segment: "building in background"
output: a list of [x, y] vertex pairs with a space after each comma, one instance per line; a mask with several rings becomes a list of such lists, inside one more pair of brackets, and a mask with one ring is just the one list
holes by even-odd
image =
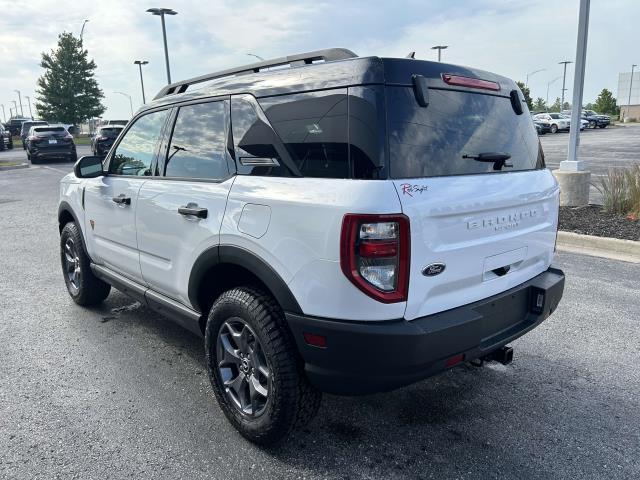
[[620, 108], [620, 119], [631, 118], [638, 120], [640, 120], [640, 71], [635, 70], [633, 74], [633, 81], [631, 87], [631, 96], [629, 101], [629, 91], [631, 80], [631, 72], [619, 73], [617, 103]]

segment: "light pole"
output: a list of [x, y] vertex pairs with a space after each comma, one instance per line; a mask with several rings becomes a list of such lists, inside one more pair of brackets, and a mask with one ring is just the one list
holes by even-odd
[[566, 90], [565, 86], [566, 76], [566, 72], [567, 64], [574, 63], [571, 61], [562, 61], [558, 63], [564, 65], [563, 76], [563, 82], [561, 96], [561, 106], [560, 110], [564, 109], [564, 95]]
[[532, 76], [537, 73], [544, 71], [546, 71], [546, 69], [542, 68], [544, 69], [539, 69], [529, 73], [527, 73], [526, 78], [525, 86], [528, 87], [528, 81], [530, 76]]
[[[21, 92], [18, 90], [13, 90], [18, 93], [19, 102], [20, 106], [20, 111], [23, 118], [24, 116], [23, 110], [22, 106], [21, 97]], [[16, 111], [17, 113], [17, 110]]]
[[30, 117], [33, 121], [33, 116], [31, 106], [30, 98], [29, 96], [25, 96], [25, 97], [28, 101], [28, 102]]
[[133, 63], [139, 66], [139, 70], [142, 93], [143, 103], [144, 105], [146, 102], [144, 86], [143, 79], [142, 70], [142, 66], [148, 64], [149, 62], [145, 60], [141, 61], [142, 60], [137, 60]]
[[548, 106], [549, 100], [549, 89], [551, 84], [552, 84], [561, 78], [563, 77], [557, 77], [549, 82], [548, 81], [547, 88], [547, 92], [546, 99], [547, 111], [549, 106], [549, 104]]
[[432, 50], [438, 50], [438, 62], [442, 61], [441, 60], [441, 51], [448, 48], [448, 46], [446, 45], [439, 45], [431, 47]]
[[131, 117], [133, 117], [133, 112], [132, 99], [131, 95], [128, 94], [123, 92], [115, 91], [114, 92], [114, 93], [122, 95], [128, 98], [130, 103]]
[[164, 20], [165, 15], [175, 15], [178, 13], [172, 9], [164, 8], [149, 8], [147, 12], [161, 17], [161, 21], [163, 37], [165, 57], [166, 64], [167, 78], [168, 84], [170, 84], [171, 80], [169, 60], [166, 35], [165, 18]]
[[82, 45], [83, 39], [83, 34], [86, 23], [89, 22], [89, 19], [85, 19], [82, 25], [82, 26], [80, 34], [80, 42]]
[[626, 118], [629, 118], [629, 110], [630, 112], [632, 86], [633, 80], [634, 70], [637, 65], [633, 63], [631, 71], [630, 84], [629, 91], [627, 108], [626, 113]]
[[[15, 115], [17, 118], [18, 114], [17, 102], [14, 100], [11, 101], [15, 104], [14, 105]], [[13, 118], [14, 113], [13, 115], [12, 113], [11, 118]]]
[[262, 57], [258, 55], [251, 53], [247, 53], [246, 55], [255, 57], [256, 58], [261, 61], [262, 61], [266, 60]]
[[3, 116], [3, 121], [6, 122], [6, 117], [5, 108], [4, 104], [0, 104], [1, 108], [2, 108]]

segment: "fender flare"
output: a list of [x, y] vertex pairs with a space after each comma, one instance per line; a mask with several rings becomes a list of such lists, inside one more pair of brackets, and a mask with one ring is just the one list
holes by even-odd
[[73, 209], [69, 203], [65, 201], [61, 201], [58, 208], [58, 216], [59, 230], [61, 234], [63, 226], [62, 221], [63, 213], [67, 213], [72, 216], [76, 225], [80, 232], [82, 244], [85, 253], [91, 262], [85, 241], [85, 237], [82, 223], [78, 219]]
[[303, 313], [297, 301], [287, 285], [279, 274], [262, 259], [250, 251], [244, 248], [230, 245], [220, 245], [206, 250], [198, 257], [193, 266], [189, 277], [188, 292], [188, 297], [192, 305], [199, 309], [198, 296], [198, 290], [201, 282], [209, 269], [218, 265], [227, 264], [236, 265], [244, 268], [250, 272], [266, 285], [285, 312], [301, 314]]

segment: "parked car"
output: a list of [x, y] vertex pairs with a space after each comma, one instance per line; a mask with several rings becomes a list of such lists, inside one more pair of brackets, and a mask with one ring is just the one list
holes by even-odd
[[113, 125], [111, 126], [103, 126], [98, 128], [95, 135], [92, 137], [91, 144], [91, 148], [93, 155], [100, 156], [104, 156], [108, 152], [118, 135], [123, 131], [124, 127], [117, 125]]
[[26, 150], [27, 146], [27, 142], [26, 140], [32, 127], [37, 126], [45, 126], [50, 124], [46, 121], [36, 120], [37, 121], [32, 120], [28, 120], [23, 122], [21, 128], [20, 135], [22, 143], [22, 147]]
[[73, 162], [77, 161], [76, 147], [73, 138], [62, 125], [46, 125], [42, 126], [32, 126], [26, 139], [26, 146], [27, 156], [31, 163], [35, 164], [46, 158], [64, 158]]
[[9, 130], [5, 129], [1, 123], [0, 126], [0, 151], [7, 149], [13, 149], [13, 141], [12, 136]]
[[61, 181], [59, 213], [61, 271], [70, 297], [80, 306], [102, 303], [113, 286], [203, 337], [208, 375], [222, 411], [243, 436], [256, 443], [271, 444], [311, 419], [318, 410], [321, 392], [350, 395], [392, 390], [470, 361], [511, 361], [513, 352], [507, 344], [537, 326], [555, 310], [563, 294], [564, 274], [552, 266], [558, 220], [559, 188], [545, 162], [540, 143], [515, 81], [485, 71], [420, 60], [357, 56], [346, 49], [330, 49], [265, 61], [167, 85], [134, 116], [105, 157], [83, 157]]
[[[606, 115], [599, 114], [592, 110], [588, 110], [583, 109], [581, 113], [581, 118], [586, 121], [590, 128], [606, 128], [610, 123], [610, 117]], [[565, 110], [561, 113], [571, 116], [571, 110]]]
[[538, 135], [543, 135], [547, 133], [551, 132], [551, 125], [549, 121], [543, 119], [539, 119], [535, 118], [532, 117], [532, 119]]
[[547, 121], [550, 125], [550, 133], [556, 133], [560, 131], [569, 131], [570, 127], [570, 119], [559, 113], [551, 112], [553, 113], [544, 113], [535, 115], [533, 119], [539, 120], [543, 120]]
[[30, 118], [14, 117], [9, 120], [5, 126], [10, 132], [12, 136], [16, 136], [20, 135], [21, 127], [23, 122], [32, 120]]

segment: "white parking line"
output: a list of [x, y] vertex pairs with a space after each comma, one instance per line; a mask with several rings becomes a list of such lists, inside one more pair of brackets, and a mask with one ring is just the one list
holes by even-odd
[[40, 167], [43, 168], [55, 171], [66, 174], [71, 172], [58, 169], [53, 167], [44, 166]]

